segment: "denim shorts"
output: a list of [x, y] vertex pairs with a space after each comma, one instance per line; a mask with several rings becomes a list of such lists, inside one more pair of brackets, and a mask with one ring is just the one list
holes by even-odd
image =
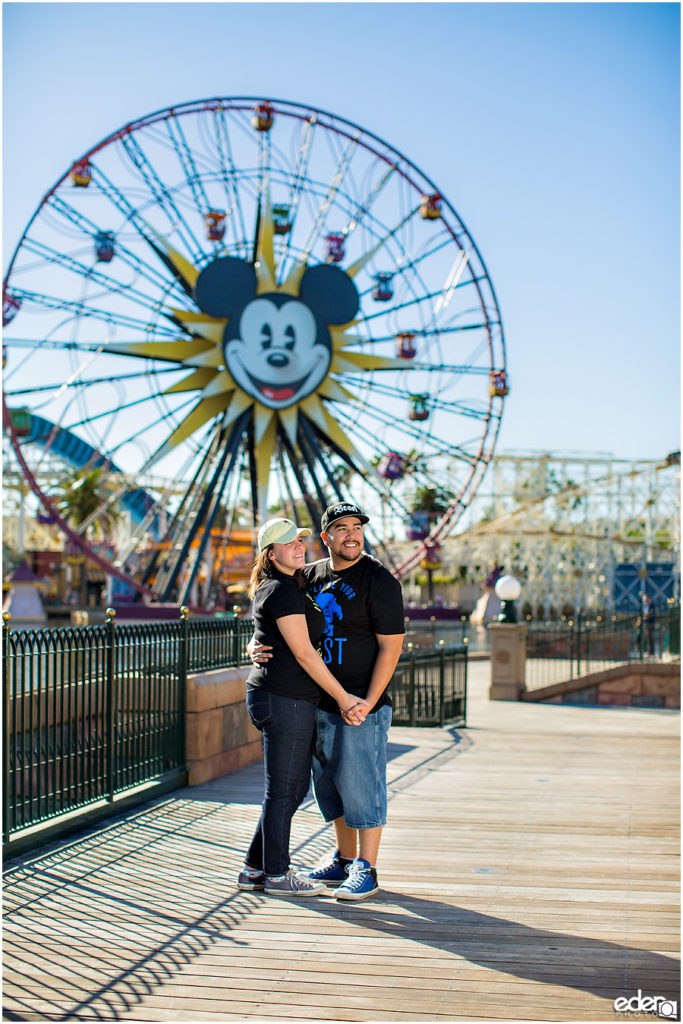
[[387, 738], [392, 716], [392, 707], [385, 705], [373, 714], [369, 714], [361, 726], [345, 725], [340, 714], [316, 710], [316, 737], [312, 768], [314, 793], [322, 816], [328, 822], [343, 817], [345, 824], [352, 829], [376, 828], [385, 824], [387, 813], [386, 756]]

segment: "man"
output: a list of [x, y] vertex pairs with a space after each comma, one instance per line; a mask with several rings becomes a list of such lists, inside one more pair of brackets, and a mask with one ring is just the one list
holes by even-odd
[[[324, 819], [334, 824], [337, 848], [331, 858], [308, 876], [336, 888], [338, 900], [362, 900], [378, 891], [376, 864], [382, 829], [386, 821], [386, 742], [391, 719], [391, 703], [387, 688], [401, 653], [405, 629], [402, 593], [399, 581], [378, 561], [364, 552], [363, 528], [369, 519], [356, 504], [341, 502], [327, 508], [321, 520], [321, 536], [330, 556], [303, 568], [308, 590], [325, 612], [326, 625], [322, 643], [322, 655], [329, 669], [351, 695], [357, 696], [364, 719], [361, 725], [353, 728], [345, 725], [336, 705], [323, 697], [316, 713], [316, 742], [313, 761], [313, 782], [316, 799]], [[265, 656], [262, 649], [254, 648], [254, 659]]]

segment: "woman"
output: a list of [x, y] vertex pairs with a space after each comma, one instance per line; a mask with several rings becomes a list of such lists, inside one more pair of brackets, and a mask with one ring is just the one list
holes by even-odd
[[315, 711], [324, 690], [336, 700], [348, 726], [360, 723], [363, 701], [349, 695], [330, 673], [316, 649], [325, 625], [324, 615], [311, 597], [305, 594], [302, 570], [306, 558], [302, 538], [312, 531], [298, 528], [290, 519], [275, 518], [262, 525], [258, 535], [259, 556], [252, 571], [249, 594], [252, 600], [256, 640], [272, 646], [272, 659], [251, 669], [247, 682], [247, 709], [252, 722], [263, 734], [265, 774], [265, 791], [260, 820], [238, 879], [238, 888], [298, 896], [314, 896], [326, 890], [325, 883], [316, 882], [290, 869], [289, 845], [292, 817], [308, 792], [315, 727]]

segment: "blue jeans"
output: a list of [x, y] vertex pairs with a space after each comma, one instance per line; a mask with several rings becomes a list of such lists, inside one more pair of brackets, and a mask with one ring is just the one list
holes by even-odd
[[264, 797], [260, 819], [245, 861], [252, 868], [264, 870], [267, 876], [283, 875], [290, 867], [289, 847], [292, 818], [305, 797], [310, 784], [311, 763], [315, 729], [316, 706], [311, 702], [284, 697], [261, 689], [250, 689], [247, 693], [246, 704], [251, 721], [263, 733], [265, 780]]
[[392, 715], [392, 708], [386, 704], [373, 714], [369, 714], [361, 726], [345, 725], [341, 715], [320, 710], [316, 711], [316, 738], [313, 762], [313, 783], [316, 800], [323, 818], [329, 822], [342, 817], [349, 828], [364, 829], [379, 827], [386, 823], [387, 809], [386, 768], [386, 746]]

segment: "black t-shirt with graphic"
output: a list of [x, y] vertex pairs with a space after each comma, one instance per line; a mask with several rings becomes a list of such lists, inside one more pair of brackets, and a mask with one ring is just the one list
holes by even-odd
[[[382, 564], [371, 556], [364, 554], [359, 560], [348, 568], [338, 571], [333, 570], [329, 559], [324, 559], [307, 566], [303, 569], [308, 589], [325, 616], [325, 625], [322, 638], [322, 656], [328, 668], [349, 693], [364, 698], [367, 694], [379, 647], [375, 635], [396, 635], [405, 633], [403, 599], [400, 583]], [[326, 711], [338, 711], [338, 705], [324, 692], [319, 706]], [[373, 710], [391, 703], [388, 686]]]
[[250, 688], [262, 688], [276, 694], [294, 699], [302, 699], [318, 705], [322, 691], [298, 663], [285, 641], [277, 625], [277, 619], [297, 613], [305, 615], [310, 639], [313, 647], [318, 650], [325, 623], [324, 615], [309, 593], [299, 588], [292, 577], [273, 569], [274, 577], [263, 582], [256, 591], [253, 604], [254, 632], [256, 640], [272, 647], [272, 659], [252, 668], [246, 681]]

